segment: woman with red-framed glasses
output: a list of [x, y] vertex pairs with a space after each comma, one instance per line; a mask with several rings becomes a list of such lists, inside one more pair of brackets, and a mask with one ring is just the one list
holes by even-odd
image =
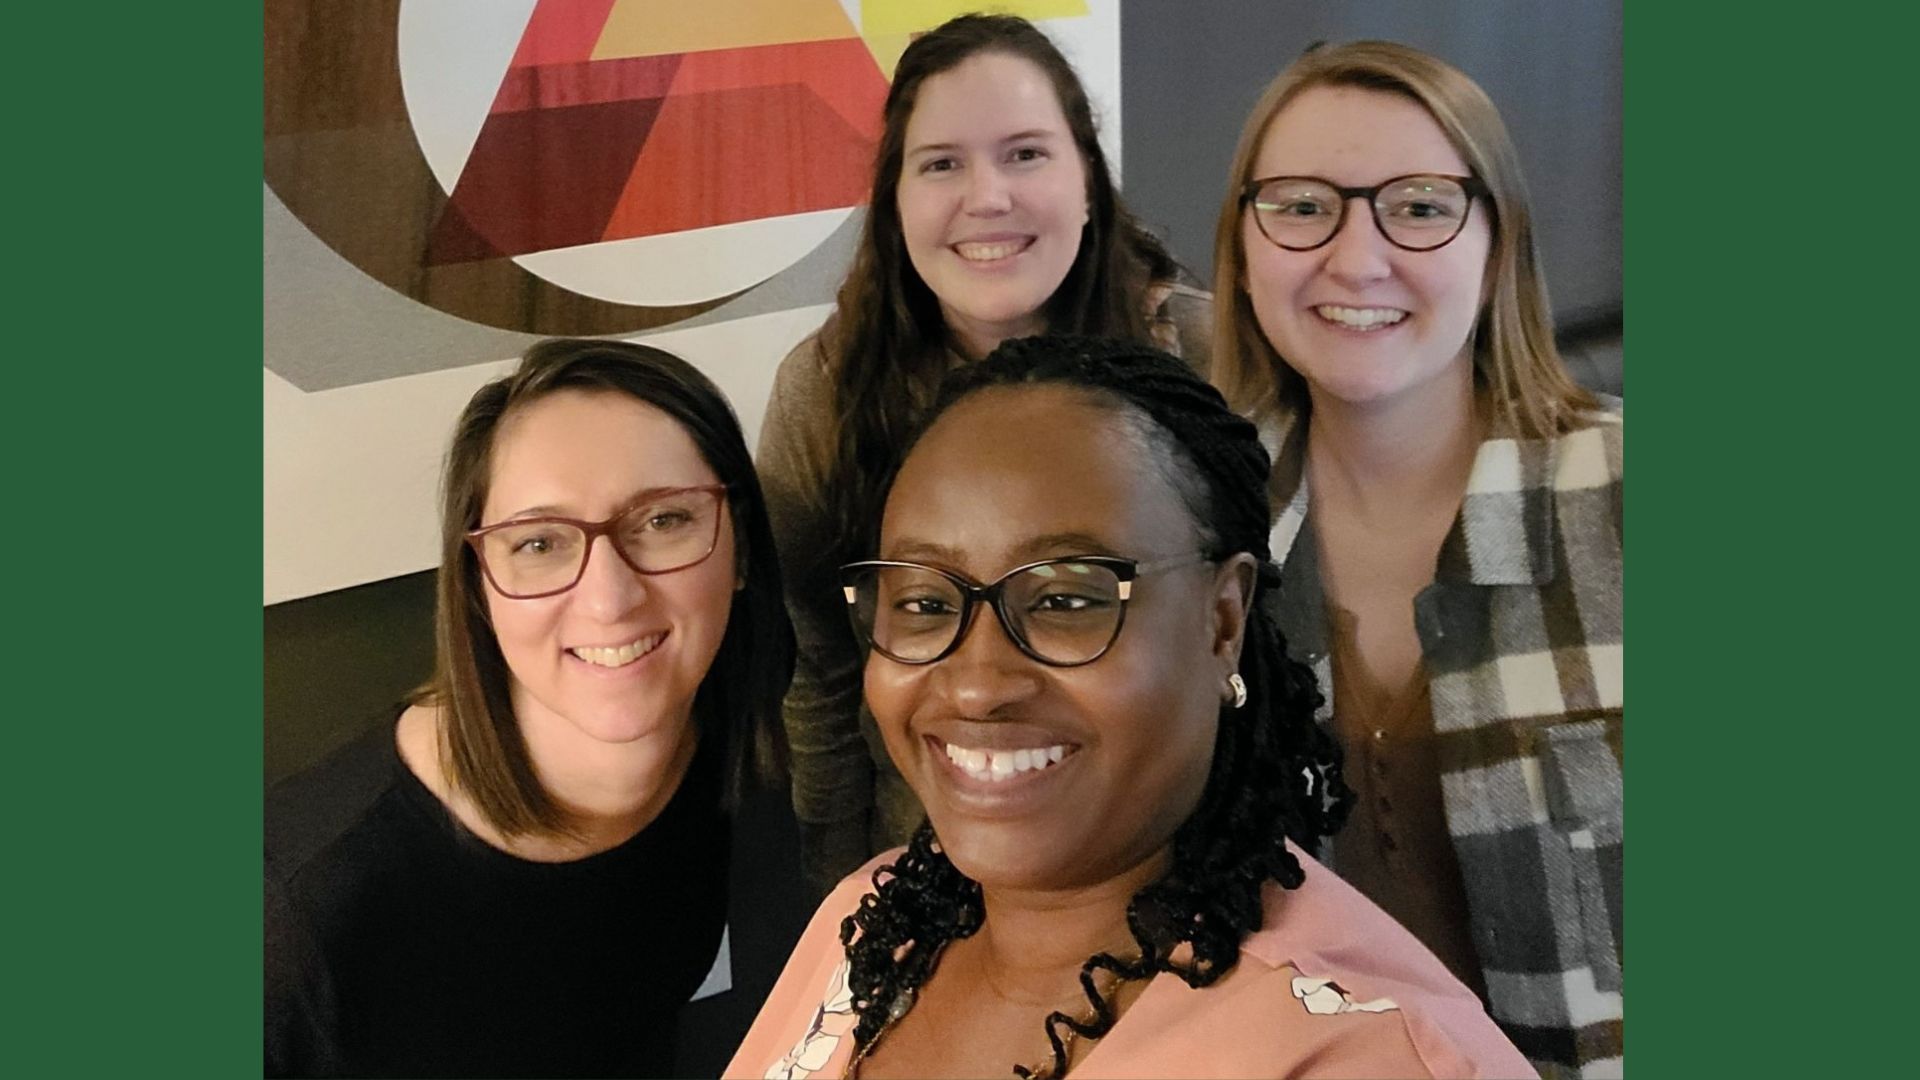
[[534, 346], [514, 373], [482, 387], [460, 416], [446, 461], [433, 678], [389, 724], [270, 794], [266, 830], [266, 1071], [268, 1075], [673, 1075], [677, 1014], [713, 966], [726, 918], [730, 811], [745, 781], [777, 772], [781, 743], [778, 708], [792, 669], [792, 637], [760, 489], [738, 423], [719, 389], [690, 365], [655, 348], [618, 342], [557, 340]]

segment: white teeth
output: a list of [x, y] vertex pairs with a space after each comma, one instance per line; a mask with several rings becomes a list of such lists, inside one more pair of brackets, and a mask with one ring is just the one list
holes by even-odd
[[624, 666], [651, 652], [664, 640], [666, 633], [660, 632], [643, 638], [624, 646], [614, 647], [577, 647], [569, 650], [578, 658], [588, 663], [603, 667], [614, 668]]
[[954, 249], [964, 260], [981, 262], [997, 260], [1009, 257], [1023, 250], [1029, 241], [1018, 241], [987, 243], [975, 242], [954, 244]]
[[1363, 330], [1394, 325], [1403, 320], [1407, 313], [1396, 309], [1378, 308], [1356, 308], [1331, 305], [1320, 305], [1313, 309], [1323, 318], [1342, 325]]
[[1006, 780], [1021, 773], [1043, 769], [1063, 760], [1068, 753], [1067, 747], [1063, 744], [1042, 748], [1024, 748], [1010, 751], [969, 749], [948, 743], [943, 747], [948, 759], [974, 779], [998, 782]]

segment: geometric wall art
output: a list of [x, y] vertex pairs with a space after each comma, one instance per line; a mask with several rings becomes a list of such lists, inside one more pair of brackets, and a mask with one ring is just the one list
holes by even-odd
[[[609, 336], [670, 343], [729, 392], [752, 441], [778, 359], [818, 323], [842, 278], [861, 225], [881, 111], [894, 63], [913, 36], [959, 13], [988, 7], [1033, 18], [1070, 56], [1101, 114], [1103, 147], [1119, 169], [1118, 0], [700, 0], [275, 0], [265, 6], [265, 591], [268, 604], [432, 566], [432, 489], [450, 422], [468, 395], [538, 336]], [[367, 543], [376, 530], [395, 550]]]

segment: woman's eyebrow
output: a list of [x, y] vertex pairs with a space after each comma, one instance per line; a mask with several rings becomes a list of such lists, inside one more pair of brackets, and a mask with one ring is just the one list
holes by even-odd
[[[677, 484], [655, 485], [640, 489], [619, 503], [619, 508], [615, 513], [622, 513], [635, 507], [660, 494], [711, 485], [697, 484]], [[560, 505], [542, 504], [520, 509], [507, 514], [501, 520], [512, 520], [527, 517], [571, 517]]]
[[[1028, 129], [1001, 137], [997, 141], [1001, 145], [1026, 140], [1048, 140], [1061, 138], [1061, 132], [1048, 129]], [[952, 142], [916, 144], [905, 151], [904, 156], [911, 157], [930, 152], [951, 152], [961, 148], [961, 144]]]
[[1065, 531], [1040, 535], [1030, 539], [1016, 549], [1020, 553], [1037, 557], [1045, 557], [1051, 554], [1110, 554], [1114, 547], [1106, 541], [1089, 533], [1077, 531]]
[[[1065, 531], [1038, 535], [1027, 539], [1013, 548], [1012, 553], [1019, 560], [1039, 559], [1057, 555], [1106, 555], [1115, 551], [1112, 544], [1089, 533], [1078, 531]], [[966, 556], [962, 550], [928, 540], [906, 537], [886, 546], [886, 557], [901, 561], [916, 561], [939, 565], [959, 566], [966, 564]]]
[[962, 557], [958, 550], [932, 542], [909, 537], [886, 546], [883, 550], [883, 557], [901, 561], [913, 561], [934, 564], [959, 565]]

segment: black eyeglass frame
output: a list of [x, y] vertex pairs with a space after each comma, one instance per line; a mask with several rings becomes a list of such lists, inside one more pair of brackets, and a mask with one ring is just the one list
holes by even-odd
[[[1123, 628], [1133, 582], [1143, 575], [1217, 561], [1217, 557], [1204, 551], [1149, 561], [1102, 555], [1065, 556], [1034, 561], [1010, 569], [993, 582], [983, 585], [955, 572], [923, 563], [893, 560], [864, 560], [841, 566], [842, 589], [856, 636], [878, 653], [895, 662], [911, 666], [922, 666], [942, 661], [955, 652], [966, 637], [976, 612], [982, 604], [991, 608], [1006, 635], [1021, 653], [1043, 665], [1059, 668], [1081, 667], [1096, 661], [1109, 651]], [[1003, 605], [1005, 584], [1016, 576], [1046, 565], [1089, 564], [1108, 569], [1118, 580], [1119, 612], [1111, 635], [1098, 651], [1084, 660], [1062, 662], [1040, 655], [1014, 626]], [[961, 592], [962, 611], [951, 642], [935, 655], [925, 659], [901, 658], [878, 644], [863, 629], [855, 613], [857, 589], [850, 579], [858, 571], [890, 567], [922, 570], [947, 579]]]
[[[655, 576], [676, 572], [703, 563], [717, 548], [717, 539], [729, 488], [723, 484], [650, 489], [609, 517], [596, 523], [560, 516], [515, 518], [470, 530], [464, 535], [486, 580], [503, 598], [518, 600], [541, 599], [569, 591], [583, 578], [597, 537], [606, 536], [617, 557], [636, 574]], [[533, 594], [513, 594], [502, 587], [489, 567], [483, 546], [484, 536], [499, 530], [532, 524], [563, 524], [577, 528], [585, 535], [583, 553], [573, 579], [561, 587]], [[656, 570], [643, 569], [634, 563], [615, 536], [616, 524], [657, 499], [690, 493], [703, 493], [714, 496], [716, 503], [712, 535], [704, 552], [696, 558], [673, 567]]]
[[[1333, 226], [1326, 237], [1317, 243], [1302, 247], [1286, 244], [1269, 234], [1257, 211], [1254, 216], [1256, 228], [1269, 242], [1285, 250], [1302, 252], [1316, 250], [1331, 242], [1345, 225], [1347, 203], [1356, 198], [1364, 198], [1377, 230], [1388, 242], [1403, 250], [1418, 252], [1431, 251], [1444, 247], [1463, 232], [1476, 200], [1491, 200], [1491, 189], [1477, 177], [1437, 173], [1414, 173], [1394, 177], [1372, 186], [1342, 186], [1318, 176], [1289, 174], [1252, 179], [1243, 184], [1240, 199], [1243, 211], [1252, 204], [1260, 188], [1277, 181], [1302, 180], [1325, 185], [1340, 195]], [[1467, 207], [1454, 231], [1441, 241], [1425, 247], [1410, 246], [1393, 238], [1382, 223], [1376, 199], [1381, 191], [1400, 182], [1427, 177], [1446, 180], [1459, 184], [1468, 197]]]

